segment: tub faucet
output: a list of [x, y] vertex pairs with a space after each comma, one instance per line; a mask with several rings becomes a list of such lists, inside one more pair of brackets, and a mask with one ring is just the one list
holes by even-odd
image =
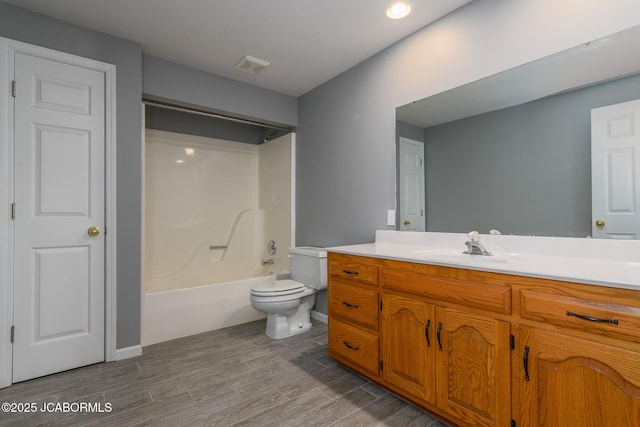
[[469, 240], [464, 243], [467, 247], [467, 251], [462, 252], [465, 254], [473, 255], [477, 255], [492, 256], [493, 254], [487, 251], [479, 241], [479, 235], [477, 231], [473, 231], [468, 234]]
[[272, 257], [272, 259], [262, 259], [261, 261], [262, 265], [272, 265], [276, 262], [275, 261]]

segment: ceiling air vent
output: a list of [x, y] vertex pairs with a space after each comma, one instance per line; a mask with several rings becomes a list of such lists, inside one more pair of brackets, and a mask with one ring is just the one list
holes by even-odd
[[264, 68], [270, 65], [270, 63], [266, 61], [247, 55], [245, 55], [235, 66], [234, 68], [238, 69], [238, 70], [252, 74], [256, 74]]

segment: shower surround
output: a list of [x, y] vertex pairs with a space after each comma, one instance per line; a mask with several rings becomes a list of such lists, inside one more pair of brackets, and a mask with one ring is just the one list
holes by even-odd
[[[261, 145], [254, 145], [217, 139], [147, 129], [145, 135], [144, 271], [143, 326], [143, 345], [237, 324], [261, 318], [263, 314], [252, 309], [249, 302], [249, 289], [262, 279], [273, 280], [272, 276], [289, 274], [288, 248], [293, 245], [293, 215], [295, 134], [289, 134]], [[273, 255], [268, 252], [267, 243], [274, 239], [279, 250]], [[272, 260], [274, 264], [265, 264], [262, 260]]]

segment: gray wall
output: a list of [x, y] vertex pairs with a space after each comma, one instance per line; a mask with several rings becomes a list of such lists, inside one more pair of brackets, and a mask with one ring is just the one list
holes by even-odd
[[141, 48], [139, 44], [76, 26], [0, 2], [0, 36], [109, 63], [116, 65], [117, 129], [117, 238], [117, 349], [140, 344], [140, 281], [141, 179], [141, 114], [140, 107], [142, 87]]
[[486, 233], [493, 227], [507, 234], [584, 237], [591, 234], [591, 109], [640, 98], [640, 76], [634, 76], [509, 108], [425, 129], [426, 173], [426, 195], [427, 231], [461, 232], [476, 230]]
[[143, 91], [145, 99], [168, 101], [174, 104], [194, 107], [237, 117], [256, 120], [267, 123], [289, 127], [295, 127], [297, 123], [297, 102], [296, 98], [246, 84], [170, 62], [144, 53], [143, 58]]

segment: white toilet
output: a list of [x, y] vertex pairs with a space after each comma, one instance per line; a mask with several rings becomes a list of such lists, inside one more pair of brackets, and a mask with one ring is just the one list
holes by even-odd
[[289, 249], [291, 279], [283, 280], [276, 280], [258, 285], [251, 289], [250, 303], [256, 310], [267, 313], [266, 335], [275, 339], [285, 338], [308, 331], [311, 327], [310, 312], [315, 303], [315, 294], [318, 290], [327, 288], [327, 267], [326, 250], [314, 247], [298, 247]]

